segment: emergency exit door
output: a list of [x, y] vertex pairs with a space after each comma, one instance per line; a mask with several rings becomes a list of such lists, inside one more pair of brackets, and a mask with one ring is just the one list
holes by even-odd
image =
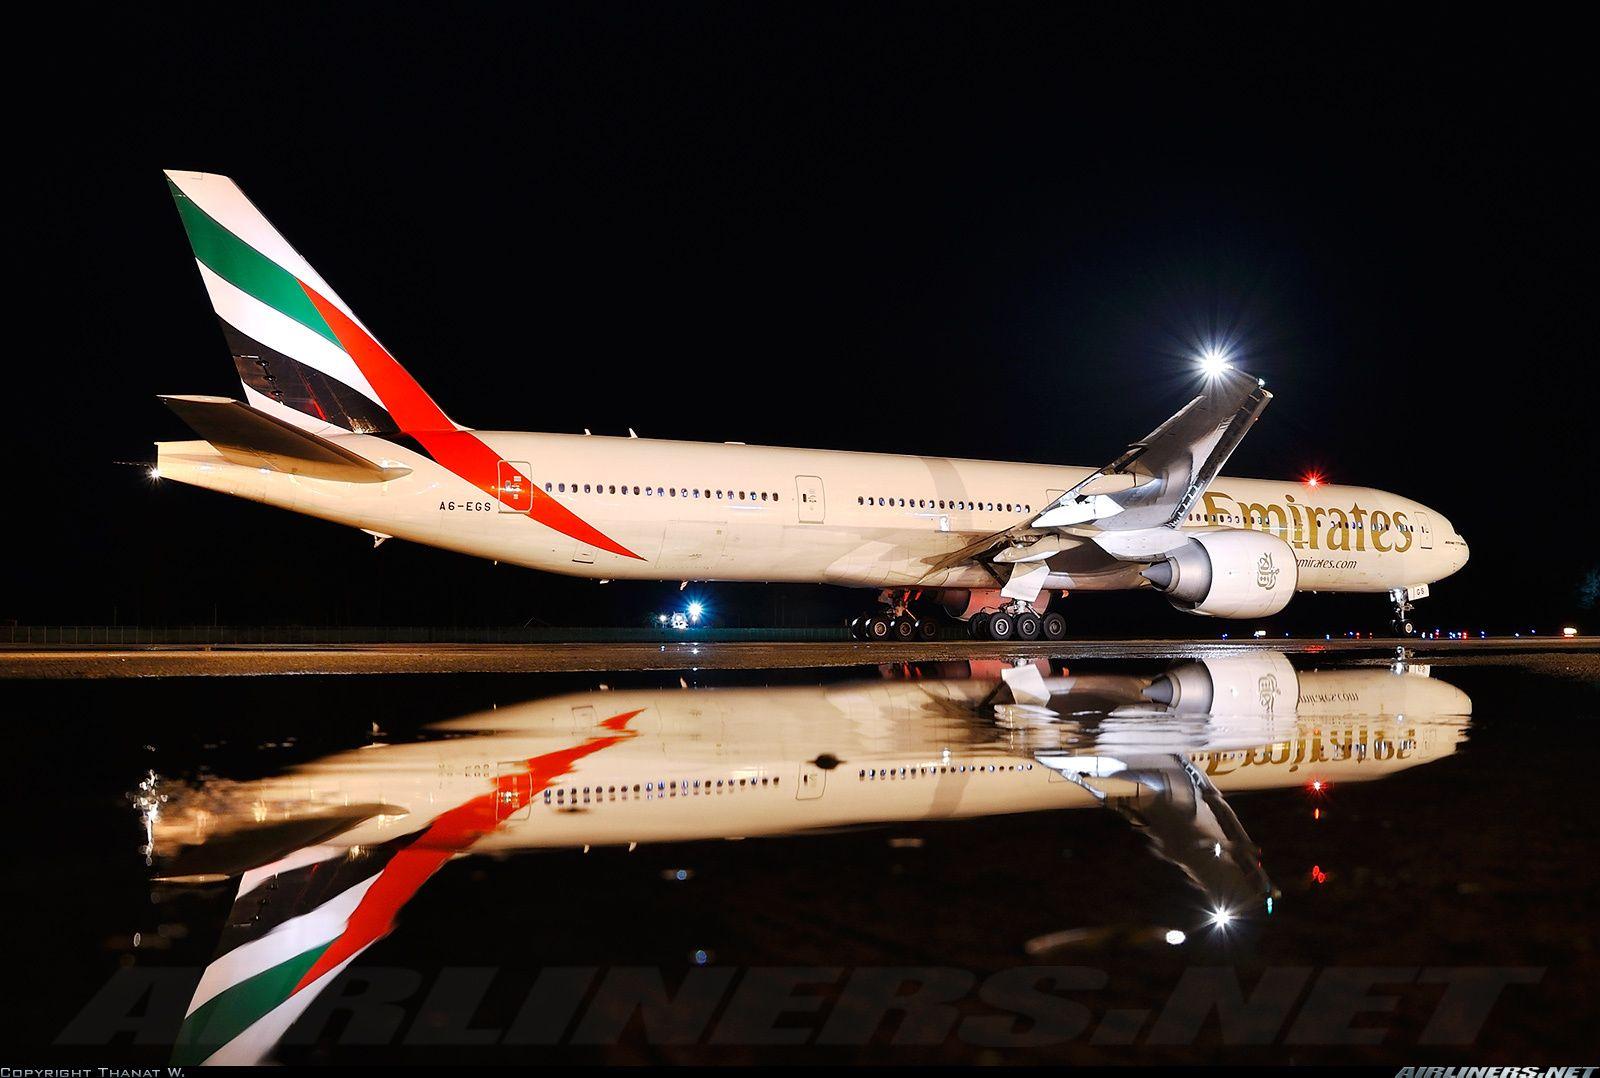
[[1424, 550], [1431, 550], [1433, 546], [1433, 537], [1430, 517], [1425, 513], [1419, 512], [1414, 515], [1414, 523], [1418, 533], [1418, 548]]
[[820, 477], [810, 476], [796, 476], [798, 511], [798, 519], [800, 523], [823, 523], [825, 514], [825, 498], [823, 485]]
[[501, 511], [508, 513], [528, 513], [531, 509], [533, 493], [531, 480], [527, 476], [529, 468], [527, 463], [501, 460], [498, 464], [498, 492], [501, 504]]
[[808, 800], [820, 798], [823, 794], [828, 772], [812, 761], [800, 764], [797, 777], [796, 800]]

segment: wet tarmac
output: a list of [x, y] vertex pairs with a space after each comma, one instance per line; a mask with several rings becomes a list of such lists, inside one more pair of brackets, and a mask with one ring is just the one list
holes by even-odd
[[17, 984], [1, 1015], [5, 1042], [55, 1066], [187, 1063], [1301, 1063], [1566, 1065], [1594, 1057], [1589, 987], [1600, 981], [1600, 934], [1591, 907], [1600, 879], [1600, 830], [1589, 804], [1600, 725], [1600, 655], [1591, 644], [1429, 643], [1397, 656], [1391, 642], [1145, 642], [1024, 647], [962, 644], [614, 646], [6, 654], [4, 693], [15, 777], [6, 789], [13, 828], [5, 901]]
[[250, 645], [115, 647], [58, 647], [0, 646], [0, 678], [93, 678], [339, 674], [533, 673], [585, 671], [703, 669], [753, 670], [958, 660], [970, 657], [1151, 658], [1268, 650], [1291, 654], [1392, 655], [1397, 647], [1419, 655], [1582, 654], [1600, 649], [1600, 639], [1556, 640], [1503, 638], [1429, 641], [1375, 638], [1235, 640], [1201, 639], [1144, 639], [1009, 643], [944, 641], [892, 644], [858, 642], [658, 643], [463, 644]]

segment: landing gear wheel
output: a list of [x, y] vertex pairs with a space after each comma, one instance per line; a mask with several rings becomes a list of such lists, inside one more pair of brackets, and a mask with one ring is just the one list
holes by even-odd
[[1033, 641], [1038, 639], [1041, 633], [1041, 621], [1037, 614], [1030, 610], [1017, 615], [1014, 619], [1016, 635], [1018, 639], [1026, 641]]
[[979, 613], [971, 618], [968, 623], [969, 632], [973, 639], [988, 639], [988, 627], [991, 615], [984, 613]]
[[872, 614], [864, 619], [865, 638], [870, 641], [881, 642], [891, 639], [893, 631], [893, 620], [886, 614]]
[[988, 620], [987, 633], [989, 639], [997, 641], [1010, 641], [1015, 634], [1015, 621], [1010, 615], [1003, 612], [994, 613]]
[[1066, 622], [1064, 616], [1057, 612], [1047, 612], [1041, 622], [1042, 634], [1045, 639], [1054, 640], [1064, 639], [1066, 632]]
[[917, 636], [917, 624], [916, 620], [908, 616], [894, 618], [893, 627], [893, 635], [896, 640], [902, 642], [912, 641]]
[[929, 616], [919, 620], [917, 628], [918, 636], [925, 641], [932, 641], [938, 638], [940, 631], [939, 619]]
[[862, 616], [858, 616], [849, 622], [849, 630], [851, 638], [855, 640], [861, 640], [865, 639], [865, 632], [864, 623], [866, 619]]
[[1398, 588], [1390, 590], [1389, 595], [1392, 611], [1391, 630], [1396, 636], [1407, 637], [1414, 635], [1415, 627], [1410, 615], [1414, 607], [1409, 599], [1407, 590]]

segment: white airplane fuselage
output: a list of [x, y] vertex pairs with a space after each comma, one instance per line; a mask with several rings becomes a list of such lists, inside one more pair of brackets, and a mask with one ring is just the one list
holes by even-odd
[[[195, 816], [180, 800], [158, 820], [158, 845], [204, 842], [221, 832], [357, 805], [391, 806], [333, 839], [335, 845], [374, 846], [420, 829], [444, 813], [501, 789], [493, 830], [473, 839], [474, 850], [602, 845], [768, 835], [890, 821], [952, 819], [1099, 805], [1091, 790], [1064, 779], [1044, 759], [1057, 756], [1096, 761], [1184, 759], [1224, 793], [1374, 779], [1451, 754], [1466, 734], [1471, 699], [1447, 682], [1381, 668], [1298, 672], [1279, 654], [1250, 652], [1187, 665], [1223, 691], [1204, 702], [1212, 714], [1148, 705], [1133, 678], [1047, 677], [1037, 683], [1059, 709], [1089, 707], [1093, 720], [1033, 710], [1037, 726], [1001, 728], [990, 719], [1010, 715], [996, 679], [885, 680], [809, 686], [624, 690], [563, 695], [495, 709], [438, 724], [446, 738], [369, 746], [311, 761], [282, 774], [218, 789]], [[1097, 778], [1104, 791], [1123, 796], [1128, 789]], [[550, 775], [541, 762], [560, 758]]]
[[[510, 484], [526, 476], [538, 491], [632, 554], [632, 558], [587, 543], [513, 508], [516, 499], [490, 493], [395, 439], [329, 430], [322, 435], [373, 461], [412, 470], [401, 478], [371, 483], [339, 482], [232, 463], [205, 441], [158, 443], [158, 475], [387, 536], [544, 571], [600, 579], [803, 582], [862, 587], [995, 588], [995, 578], [975, 562], [935, 569], [934, 562], [972, 542], [1022, 522], [1094, 472], [1089, 468], [903, 455], [595, 436], [475, 431], [472, 436], [497, 454]], [[1380, 593], [1440, 580], [1457, 570], [1467, 559], [1467, 545], [1445, 516], [1411, 499], [1372, 488], [1218, 477], [1192, 509], [1185, 530], [1252, 529], [1276, 535], [1296, 551], [1299, 590]], [[1052, 562], [1049, 589], [1117, 590], [1145, 586], [1137, 566], [1091, 558], [1074, 568], [1070, 548]]]

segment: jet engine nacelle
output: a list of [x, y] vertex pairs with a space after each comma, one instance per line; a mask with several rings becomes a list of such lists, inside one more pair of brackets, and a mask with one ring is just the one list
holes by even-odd
[[[1199, 714], [1223, 717], [1272, 717], [1278, 715], [1293, 718], [1298, 711], [1300, 676], [1283, 653], [1272, 651], [1251, 651], [1243, 653], [1211, 656], [1175, 667], [1154, 680], [1143, 692], [1145, 698], [1169, 708], [1177, 714]], [[1393, 678], [1385, 668], [1381, 673]]]
[[1285, 541], [1268, 534], [1244, 530], [1223, 530], [1198, 534], [1163, 561], [1153, 564], [1141, 574], [1165, 594], [1176, 608], [1200, 615], [1229, 618], [1250, 618], [1272, 615], [1286, 608], [1297, 586], [1297, 563], [1293, 549]]

